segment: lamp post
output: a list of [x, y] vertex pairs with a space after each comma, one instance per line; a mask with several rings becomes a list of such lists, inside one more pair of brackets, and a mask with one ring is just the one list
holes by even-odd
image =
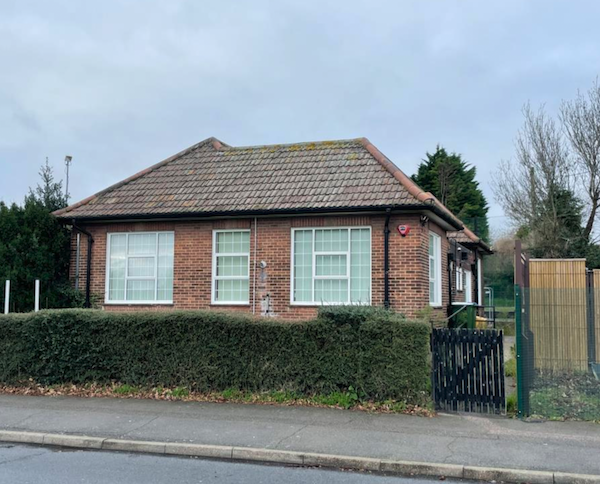
[[68, 202], [69, 196], [69, 171], [70, 165], [72, 162], [72, 156], [67, 155], [66, 157], [65, 155], [66, 175], [66, 180], [65, 195]]

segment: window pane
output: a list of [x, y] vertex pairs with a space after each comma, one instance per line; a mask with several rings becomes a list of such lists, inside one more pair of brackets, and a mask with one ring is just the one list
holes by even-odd
[[110, 242], [109, 253], [110, 257], [109, 262], [109, 280], [108, 297], [109, 301], [117, 301], [124, 300], [125, 296], [125, 278], [126, 244], [127, 236], [124, 234], [110, 235]]
[[215, 281], [216, 290], [215, 299], [220, 302], [248, 302], [249, 298], [249, 285], [248, 280], [219, 280]]
[[130, 257], [128, 260], [128, 277], [154, 277], [154, 271], [155, 257]]
[[157, 300], [162, 301], [172, 301], [173, 297], [173, 282], [174, 260], [174, 234], [170, 233], [161, 233], [158, 240], [157, 277]]
[[159, 233], [158, 248], [158, 255], [173, 255], [174, 249], [174, 233]]
[[217, 276], [248, 276], [248, 256], [217, 256]]
[[370, 290], [371, 268], [371, 242], [369, 229], [351, 229], [351, 259], [350, 302], [355, 303], [369, 304], [371, 300]]
[[156, 252], [156, 236], [155, 232], [150, 234], [129, 234], [128, 241], [128, 255], [154, 255]]
[[465, 292], [465, 302], [470, 303], [472, 302], [472, 289], [471, 287], [472, 275], [471, 271], [465, 270], [464, 275], [463, 273], [464, 279], [464, 283], [463, 287]]
[[316, 255], [316, 275], [321, 276], [347, 276], [347, 255]]
[[331, 279], [323, 280], [319, 279], [315, 281], [315, 302], [330, 303], [341, 303], [348, 302], [348, 280], [346, 279], [341, 280]]
[[250, 249], [250, 233], [246, 231], [247, 232], [217, 232], [216, 236], [217, 244], [216, 250], [218, 254], [237, 253], [249, 253]]
[[132, 301], [152, 301], [155, 299], [154, 288], [155, 281], [153, 280], [127, 280], [127, 300]]
[[312, 240], [313, 232], [310, 230], [298, 230], [294, 232], [294, 294], [293, 299], [297, 302], [312, 302]]
[[157, 299], [161, 301], [172, 301], [173, 281], [173, 256], [171, 255], [158, 256], [157, 279], [157, 285], [158, 289], [157, 294]]
[[170, 277], [163, 277], [158, 279], [157, 284], [157, 301], [172, 301], [173, 295], [173, 280], [172, 276]]
[[348, 229], [321, 229], [319, 230], [315, 230], [315, 251], [320, 252], [325, 252], [348, 251]]
[[127, 238], [126, 234], [111, 234], [110, 237], [110, 253], [111, 257], [118, 256], [124, 256], [126, 252], [126, 242]]

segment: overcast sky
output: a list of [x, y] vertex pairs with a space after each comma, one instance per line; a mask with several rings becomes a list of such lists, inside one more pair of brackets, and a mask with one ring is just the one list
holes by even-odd
[[477, 167], [479, 180], [490, 203], [492, 227], [503, 227], [507, 222], [492, 196], [491, 185], [498, 161], [512, 158], [514, 137], [521, 123], [521, 107], [528, 99], [535, 105], [545, 101], [550, 111], [580, 88], [587, 89], [600, 72], [600, 2], [503, 0], [325, 1], [127, 1], [105, 0], [100, 2], [0, 0], [0, 200], [19, 201], [38, 180], [38, 169], [47, 155], [58, 176], [64, 176], [64, 155], [72, 155], [71, 198], [77, 201], [211, 135], [231, 145], [270, 144], [366, 136], [410, 176], [422, 158], [439, 143]]

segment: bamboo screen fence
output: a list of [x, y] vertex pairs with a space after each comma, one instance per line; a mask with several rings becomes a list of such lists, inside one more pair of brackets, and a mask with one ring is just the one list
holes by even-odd
[[[586, 371], [589, 365], [588, 354], [588, 317], [587, 313], [588, 289], [586, 282], [586, 259], [562, 259], [558, 260], [538, 259], [531, 259], [529, 269], [529, 324], [534, 340], [534, 368], [542, 370], [575, 370]], [[594, 271], [594, 285], [595, 301], [596, 341], [600, 344], [600, 271]]]

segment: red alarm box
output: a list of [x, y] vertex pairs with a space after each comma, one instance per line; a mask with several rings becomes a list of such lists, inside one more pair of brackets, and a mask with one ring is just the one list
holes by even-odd
[[410, 226], [406, 225], [399, 225], [397, 228], [397, 229], [401, 236], [405, 237], [406, 236], [410, 233]]

